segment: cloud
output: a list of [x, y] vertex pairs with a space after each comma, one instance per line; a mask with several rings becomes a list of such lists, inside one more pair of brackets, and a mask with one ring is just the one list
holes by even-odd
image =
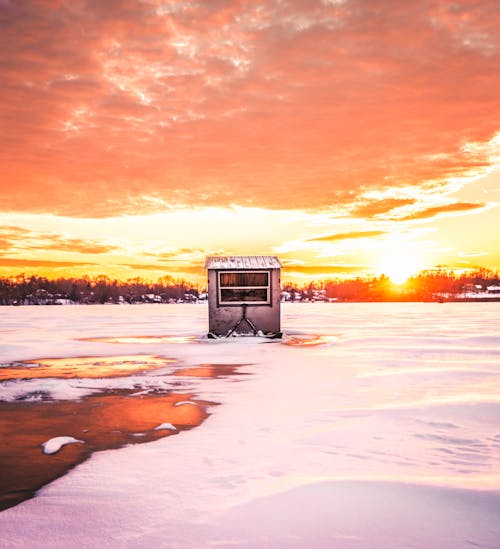
[[121, 263], [120, 266], [130, 268], [130, 269], [141, 270], [163, 271], [165, 270], [165, 266], [163, 265], [151, 264], [139, 264], [125, 263]]
[[21, 250], [24, 252], [42, 250], [49, 252], [53, 251], [86, 254], [104, 254], [120, 250], [116, 247], [91, 240], [76, 238], [68, 238], [62, 235], [53, 233], [39, 233], [25, 229], [21, 227], [4, 227], [0, 229], [0, 249], [5, 253]]
[[41, 267], [39, 268], [48, 267], [70, 267], [85, 266], [96, 265], [95, 263], [83, 262], [62, 261], [40, 260], [32, 260], [28, 259], [12, 258], [0, 257], [0, 267]]
[[470, 252], [459, 252], [456, 254], [460, 257], [468, 258], [477, 257], [481, 257], [486, 256], [490, 253], [489, 252], [483, 251], [474, 251]]
[[204, 273], [204, 263], [190, 264], [168, 265], [146, 264], [128, 263], [124, 263], [119, 265], [121, 266], [136, 270], [161, 271], [167, 274], [171, 273], [171, 272], [183, 274], [191, 274], [200, 275]]
[[34, 250], [59, 251], [86, 254], [106, 254], [117, 250], [119, 249], [115, 246], [100, 244], [93, 241], [89, 241], [81, 239], [65, 239], [58, 236], [51, 237], [55, 241], [44, 244], [32, 245], [25, 246], [29, 249]]
[[346, 274], [360, 273], [368, 268], [366, 266], [358, 265], [284, 265], [282, 277], [285, 277], [290, 274], [317, 275]]
[[330, 242], [353, 239], [369, 238], [384, 235], [386, 231], [376, 230], [370, 231], [356, 231], [344, 233], [340, 233], [334, 234], [318, 237], [308, 239], [308, 241], [317, 242]]
[[414, 204], [417, 200], [409, 198], [407, 199], [399, 198], [387, 198], [389, 199], [384, 199], [367, 202], [355, 207], [351, 212], [354, 216], [363, 217], [371, 217], [390, 212], [395, 209], [400, 207]]
[[43, 212], [80, 217], [100, 217], [156, 211], [168, 205], [244, 205], [278, 209], [321, 208], [349, 203], [363, 190], [426, 184], [486, 167], [492, 162], [482, 148], [469, 149], [463, 144], [488, 142], [500, 128], [498, 33], [500, 14], [495, 0], [466, 0], [457, 4], [441, 1], [402, 3], [381, 0], [329, 3], [317, 1], [277, 2], [269, 0], [259, 3], [225, 1], [175, 4], [126, 0], [77, 2], [49, 0], [3, 4], [0, 8], [0, 48], [7, 53], [0, 66], [3, 93], [0, 103], [2, 182], [0, 197], [3, 211]]
[[[180, 248], [172, 251], [157, 253], [147, 253], [144, 255], [153, 256], [158, 260], [164, 262], [173, 262], [180, 261], [185, 262], [187, 261], [201, 263], [207, 255], [213, 255], [211, 251], [197, 248]], [[221, 253], [219, 249], [218, 253]]]
[[12, 251], [15, 249], [25, 251], [34, 250], [58, 251], [85, 254], [104, 254], [119, 250], [116, 246], [109, 245], [101, 243], [88, 239], [68, 238], [60, 234], [48, 233], [40, 233], [28, 230], [21, 227], [11, 226], [0, 228], [0, 250], [7, 252]]
[[403, 221], [410, 220], [417, 220], [431, 218], [443, 213], [464, 212], [471, 211], [477, 209], [483, 208], [486, 204], [478, 203], [457, 202], [441, 206], [431, 207], [408, 215], [399, 219]]

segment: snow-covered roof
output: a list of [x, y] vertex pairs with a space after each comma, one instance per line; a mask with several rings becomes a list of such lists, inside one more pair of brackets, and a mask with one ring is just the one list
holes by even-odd
[[281, 263], [276, 256], [228, 256], [224, 257], [216, 256], [207, 256], [205, 263], [205, 268], [210, 269], [278, 269], [282, 267]]

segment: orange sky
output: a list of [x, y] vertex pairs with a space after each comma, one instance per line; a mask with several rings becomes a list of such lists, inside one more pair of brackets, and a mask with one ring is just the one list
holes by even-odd
[[0, 0], [0, 158], [0, 274], [37, 273], [52, 277], [104, 273], [118, 278], [172, 276], [199, 277], [206, 254], [277, 254], [286, 265], [285, 278], [311, 278], [378, 273], [401, 275], [442, 264], [458, 269], [478, 265], [500, 269], [500, 11], [496, 0], [394, 2], [389, 0], [303, 0], [285, 1], [213, 0], [205, 2], [158, 0]]

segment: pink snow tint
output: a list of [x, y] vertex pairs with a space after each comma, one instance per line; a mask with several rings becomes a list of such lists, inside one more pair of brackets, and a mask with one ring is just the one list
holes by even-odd
[[[148, 341], [134, 345], [134, 351], [154, 356], [175, 356], [179, 363], [149, 374], [129, 377], [140, 393], [168, 380], [173, 389], [221, 403], [201, 426], [179, 436], [128, 446], [117, 451], [99, 452], [39, 492], [37, 497], [0, 513], [1, 540], [8, 547], [58, 547], [166, 547], [175, 549], [228, 547], [249, 548], [408, 549], [497, 549], [500, 536], [500, 316], [498, 303], [339, 303], [333, 304], [284, 304], [282, 326], [286, 337], [312, 341], [319, 335], [336, 335], [337, 340], [315, 345], [262, 344], [252, 338], [236, 338], [205, 345], [189, 342], [172, 345]], [[3, 308], [2, 322], [11, 331], [3, 360], [29, 359], [35, 356], [91, 356], [130, 353], [131, 344], [78, 341], [74, 338], [121, 334], [159, 334], [203, 337], [207, 327], [206, 307], [153, 305], [136, 307]], [[226, 375], [170, 375], [176, 370], [205, 368], [201, 365], [231, 365], [243, 363], [239, 384]], [[54, 392], [47, 380], [15, 380], [16, 396], [40, 389]], [[60, 380], [62, 394], [71, 393], [75, 380]], [[0, 397], [13, 398], [13, 390], [0, 382]], [[48, 459], [88, 446], [73, 444]], [[79, 433], [58, 429], [52, 436], [63, 433], [85, 440]], [[198, 410], [196, 406], [182, 405], [178, 411]], [[151, 428], [172, 420], [161, 417]], [[22, 463], [17, 452], [14, 463]]]
[[[207, 528], [206, 536], [215, 545], [232, 546], [231, 541], [242, 538], [246, 542], [240, 546], [254, 549], [314, 547], [320, 549], [340, 548], [347, 549], [418, 547], [428, 549], [473, 547], [496, 548], [500, 539], [499, 515], [500, 511], [500, 492], [481, 492], [390, 482], [341, 481], [311, 483], [250, 502], [232, 509]], [[304, 541], [313, 539], [315, 543], [303, 545]]]
[[179, 344], [201, 341], [198, 337], [194, 336], [157, 335], [159, 336], [141, 335], [143, 336], [128, 336], [106, 337], [77, 338], [81, 341], [110, 343], [123, 344], [135, 344], [156, 343]]
[[331, 344], [337, 342], [338, 338], [338, 335], [293, 335], [295, 336], [286, 337], [283, 342], [284, 344], [289, 346], [306, 347]]

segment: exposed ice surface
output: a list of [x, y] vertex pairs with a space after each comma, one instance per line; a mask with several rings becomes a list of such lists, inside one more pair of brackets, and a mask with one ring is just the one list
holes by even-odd
[[[160, 369], [128, 377], [97, 380], [34, 379], [0, 383], [0, 398], [7, 400], [41, 392], [56, 398], [75, 398], [103, 387], [137, 387], [138, 391], [170, 388], [222, 403], [200, 427], [156, 442], [93, 454], [92, 458], [40, 491], [36, 498], [0, 513], [1, 547], [137, 547], [200, 548], [221, 546], [255, 548], [391, 548], [498, 547], [500, 538], [500, 303], [406, 304], [285, 304], [282, 325], [285, 341], [244, 338], [206, 340], [207, 312], [205, 305], [94, 306], [1, 308], [0, 363], [47, 357], [157, 355], [179, 360]], [[240, 371], [251, 375], [208, 378], [168, 376], [176, 368], [203, 364], [242, 364]]]
[[68, 444], [79, 443], [84, 443], [84, 441], [76, 439], [70, 436], [57, 436], [59, 437], [54, 437], [43, 443], [42, 442], [43, 452], [48, 455], [57, 453], [62, 447]]

